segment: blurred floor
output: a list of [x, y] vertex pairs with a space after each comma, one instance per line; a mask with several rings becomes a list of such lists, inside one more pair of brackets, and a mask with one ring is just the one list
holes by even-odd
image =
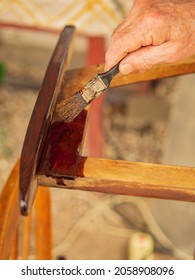
[[[154, 238], [155, 248], [155, 254], [161, 258], [185, 258], [192, 257], [194, 251], [195, 209], [195, 204], [159, 200], [107, 195], [57, 189], [52, 189], [52, 200], [54, 239], [54, 257], [64, 255], [69, 259], [127, 259], [129, 239], [134, 231], [148, 232]], [[133, 85], [124, 89], [113, 90], [111, 95], [108, 90], [104, 107], [105, 117], [104, 121], [105, 139], [105, 156], [110, 158], [127, 160], [195, 166], [194, 139], [195, 124], [193, 116], [194, 92], [195, 86], [193, 74], [183, 77], [171, 78], [153, 83]], [[19, 158], [23, 141], [27, 126], [47, 64], [53, 49], [47, 46], [32, 47], [23, 45], [5, 44], [1, 43], [0, 61], [4, 64], [6, 69], [4, 82], [0, 88], [0, 189], [3, 186], [15, 162]], [[78, 52], [73, 58], [71, 67], [84, 66], [84, 55]]]

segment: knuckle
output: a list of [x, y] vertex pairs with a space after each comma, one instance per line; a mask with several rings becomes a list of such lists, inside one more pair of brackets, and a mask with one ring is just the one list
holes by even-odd
[[116, 32], [116, 33], [112, 35], [111, 43], [113, 52], [116, 52], [114, 53], [115, 55], [119, 52], [120, 54], [121, 52], [124, 53], [128, 53], [128, 51], [129, 45], [127, 41], [126, 43], [125, 37], [126, 39], [126, 35], [123, 31], [123, 33], [119, 32]]
[[145, 13], [144, 18], [144, 24], [151, 27], [152, 26], [159, 26], [164, 25], [166, 17], [165, 14], [158, 9], [154, 8], [151, 8], [149, 13]]
[[119, 27], [120, 26], [116, 27], [113, 31], [111, 35], [111, 40], [115, 40], [119, 38]]
[[166, 17], [162, 12], [157, 9], [153, 8], [151, 8], [150, 11], [146, 12], [143, 16], [143, 20], [141, 26], [142, 40], [142, 44], [143, 46], [150, 45], [156, 45], [160, 43], [162, 41], [164, 41], [164, 33], [166, 32], [167, 28], [167, 26], [165, 18]]

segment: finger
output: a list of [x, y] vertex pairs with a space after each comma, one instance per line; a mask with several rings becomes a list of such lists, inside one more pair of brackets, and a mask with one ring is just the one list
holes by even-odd
[[105, 56], [105, 70], [109, 70], [111, 68], [115, 65], [130, 52], [131, 52], [141, 47], [141, 38], [140, 29], [139, 25], [136, 24], [136, 19], [137, 13], [135, 13], [133, 7], [132, 9], [127, 17], [123, 21], [113, 32], [110, 41], [110, 43], [107, 49]]
[[168, 40], [167, 33], [168, 35], [168, 25], [164, 23], [164, 17], [162, 16], [156, 17], [154, 11], [150, 16], [148, 15], [142, 20], [138, 19], [139, 24], [135, 23], [138, 21], [131, 22], [129, 19], [128, 23], [123, 23], [124, 28], [120, 27], [120, 29], [115, 31], [112, 36], [111, 41], [106, 53], [105, 58], [105, 67], [107, 71], [130, 53], [134, 52], [144, 46], [156, 45], [160, 45]]
[[134, 7], [135, 6], [134, 4], [126, 18], [114, 29], [113, 34], [119, 32], [120, 32], [134, 22], [139, 13], [139, 10]]
[[144, 9], [146, 5], [145, 4], [144, 2], [147, 2], [148, 5], [149, 0], [137, 0], [135, 1], [134, 1], [130, 10], [128, 14], [124, 20], [114, 29], [113, 33], [121, 32], [123, 29], [127, 27], [135, 21], [134, 19], [141, 13], [142, 14], [141, 8], [142, 9]]
[[169, 40], [168, 36], [170, 32], [169, 31], [169, 24], [167, 24], [166, 18], [163, 13], [157, 9], [147, 6], [143, 12], [139, 13], [139, 7], [141, 0], [134, 9], [122, 23], [115, 30], [112, 35], [110, 43], [105, 56], [105, 69], [108, 70], [116, 64], [127, 55], [127, 54], [139, 49], [144, 46], [155, 45], [159, 45]]
[[128, 54], [121, 62], [119, 68], [120, 72], [123, 74], [127, 74], [133, 72], [144, 72], [149, 69], [153, 66], [164, 63], [171, 63], [175, 62], [179, 60], [179, 54], [177, 48], [178, 47], [173, 44], [174, 43], [168, 42], [158, 46], [151, 46], [143, 47], [138, 50]]
[[105, 69], [108, 70], [115, 65], [123, 58], [129, 53], [140, 48], [141, 46], [141, 36], [138, 36], [138, 34], [137, 30], [128, 30], [131, 28], [126, 28], [121, 31], [114, 34], [111, 39], [111, 42], [106, 52], [105, 59]]

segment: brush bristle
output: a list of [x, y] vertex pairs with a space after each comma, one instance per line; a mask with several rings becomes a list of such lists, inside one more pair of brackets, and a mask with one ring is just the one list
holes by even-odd
[[64, 120], [64, 121], [68, 123], [73, 121], [79, 114], [87, 105], [87, 103], [82, 96], [80, 92], [77, 92], [57, 105], [56, 110], [57, 108], [57, 112], [60, 118]]

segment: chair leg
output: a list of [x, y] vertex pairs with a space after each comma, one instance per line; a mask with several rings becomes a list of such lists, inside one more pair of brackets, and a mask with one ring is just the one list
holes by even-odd
[[28, 260], [29, 258], [30, 245], [31, 231], [31, 227], [32, 215], [31, 213], [26, 217], [24, 217], [23, 222], [22, 228], [23, 234], [22, 242], [21, 257], [24, 260]]
[[0, 196], [0, 259], [9, 259], [11, 254], [11, 250], [17, 230], [19, 223], [20, 212], [19, 207], [19, 194], [18, 190], [19, 172], [19, 161], [18, 161], [12, 171], [4, 187]]
[[52, 259], [51, 251], [52, 249], [51, 222], [51, 213], [50, 192], [49, 188], [43, 187], [39, 187], [38, 190], [35, 201], [35, 238], [36, 246], [35, 244], [36, 250], [36, 258], [42, 260]]
[[14, 237], [13, 243], [12, 245], [10, 259], [13, 260], [17, 260], [18, 258], [18, 250], [19, 238], [18, 229], [17, 227], [16, 233]]

